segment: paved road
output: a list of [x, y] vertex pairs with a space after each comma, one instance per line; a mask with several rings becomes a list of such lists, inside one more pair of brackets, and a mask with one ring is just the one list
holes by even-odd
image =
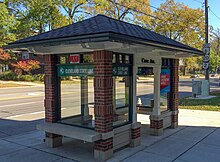
[[[43, 104], [44, 98], [44, 86], [37, 86], [35, 87], [31, 87], [7, 88], [1, 89], [0, 94], [0, 103], [1, 101], [0, 110], [0, 137], [15, 134], [23, 133], [29, 131], [35, 130], [35, 125], [42, 122], [44, 117], [44, 108]], [[63, 110], [67, 112], [68, 107], [80, 105], [80, 99], [78, 94], [79, 90], [79, 86], [66, 85], [62, 87], [63, 93], [62, 97], [64, 98], [62, 105]], [[138, 83], [138, 97], [144, 97], [153, 98], [153, 81], [139, 80]], [[191, 79], [182, 79], [180, 82], [180, 91], [181, 97], [183, 97], [191, 95]], [[211, 89], [220, 89], [217, 80], [211, 78]], [[122, 90], [124, 85], [124, 83], [119, 82], [121, 83], [117, 83], [116, 88]], [[89, 102], [93, 102], [93, 95], [89, 95]], [[93, 93], [93, 89], [91, 87], [89, 91], [90, 94]], [[124, 92], [122, 91], [122, 94], [116, 94], [119, 98]], [[79, 113], [79, 109], [74, 112], [75, 113]]]

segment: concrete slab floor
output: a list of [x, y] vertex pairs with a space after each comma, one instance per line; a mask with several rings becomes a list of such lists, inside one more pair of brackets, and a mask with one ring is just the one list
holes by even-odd
[[[167, 129], [162, 136], [149, 136], [148, 131], [148, 124], [143, 125], [142, 134], [142, 145], [138, 147], [134, 148], [127, 147], [127, 148], [115, 152], [114, 157], [107, 161], [109, 162], [128, 161], [140, 161], [171, 162], [171, 161], [178, 162], [211, 161], [220, 161], [220, 154], [219, 156], [220, 148], [220, 121], [219, 123], [220, 116], [220, 112], [213, 112], [189, 110], [180, 110], [180, 117], [179, 119], [180, 127], [176, 129]], [[63, 146], [55, 148], [48, 148], [43, 141], [44, 136], [44, 132], [35, 131], [33, 132], [25, 133], [21, 135], [7, 137], [3, 137], [0, 141], [0, 162], [12, 162], [16, 161], [27, 162], [53, 162], [51, 161], [59, 162], [84, 161], [88, 162], [96, 161], [93, 157], [93, 144], [68, 138], [64, 138]], [[145, 115], [142, 120], [148, 120]], [[190, 121], [185, 120], [190, 118]]]

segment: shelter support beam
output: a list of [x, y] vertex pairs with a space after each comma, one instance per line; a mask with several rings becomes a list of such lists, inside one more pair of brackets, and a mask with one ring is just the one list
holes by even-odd
[[137, 66], [135, 57], [133, 57], [133, 63], [132, 72], [133, 76], [132, 81], [132, 93], [133, 93], [132, 97], [133, 95], [132, 99], [133, 97], [132, 104], [132, 124], [133, 122], [131, 129], [131, 139], [130, 146], [132, 147], [136, 147], [140, 145], [141, 143], [141, 124], [139, 123], [137, 123], [137, 96], [136, 98], [137, 94]]
[[[108, 133], [113, 131], [113, 88], [112, 67], [112, 60], [113, 56], [112, 52], [103, 50], [101, 51], [95, 51], [93, 52], [94, 64], [94, 82], [95, 104], [95, 131], [103, 133]], [[94, 155], [97, 160], [99, 160], [103, 161], [108, 159], [113, 156], [113, 137], [109, 137], [95, 142], [95, 146]]]
[[[54, 123], [61, 119], [61, 114], [60, 87], [60, 80], [58, 76], [57, 78], [56, 71], [56, 67], [57, 59], [56, 55], [45, 55], [45, 82], [45, 98], [44, 102], [45, 110], [45, 122], [52, 123]], [[50, 147], [57, 147], [61, 145], [62, 145], [62, 136], [55, 134], [47, 132], [46, 133], [46, 144]]]
[[171, 84], [170, 93], [167, 95], [169, 95], [168, 108], [168, 109], [172, 111], [171, 120], [171, 128], [177, 128], [178, 126], [178, 112], [179, 96], [178, 89], [179, 77], [178, 73], [179, 61], [178, 59], [171, 59], [171, 78], [170, 82], [171, 80]]

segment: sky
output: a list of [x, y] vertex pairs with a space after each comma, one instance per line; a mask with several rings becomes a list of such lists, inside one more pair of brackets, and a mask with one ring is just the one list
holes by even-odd
[[[215, 31], [218, 27], [220, 30], [220, 7], [219, 3], [220, 1], [218, 0], [208, 0], [208, 4], [210, 8], [209, 13], [209, 25], [212, 25]], [[179, 2], [183, 3], [191, 8], [200, 8], [205, 9], [203, 4], [201, 4], [205, 2], [205, 0], [175, 0], [175, 2]], [[165, 2], [167, 0], [150, 0], [150, 4], [153, 6], [158, 8], [160, 5], [160, 4]], [[212, 13], [213, 11], [214, 13], [214, 14]], [[219, 18], [219, 19], [217, 18], [218, 16]]]

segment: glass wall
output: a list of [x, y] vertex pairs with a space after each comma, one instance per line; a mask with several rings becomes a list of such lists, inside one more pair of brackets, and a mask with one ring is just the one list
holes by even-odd
[[[61, 123], [89, 128], [93, 129], [95, 125], [94, 106], [94, 74], [93, 55], [88, 53], [84, 54], [79, 54], [59, 55], [59, 63], [57, 66], [57, 72], [61, 79]], [[113, 126], [118, 126], [130, 122], [130, 115], [129, 117], [132, 102], [131, 95], [131, 87], [132, 83], [131, 72], [132, 59], [130, 55], [120, 54], [114, 54], [113, 57], [113, 97]]]

